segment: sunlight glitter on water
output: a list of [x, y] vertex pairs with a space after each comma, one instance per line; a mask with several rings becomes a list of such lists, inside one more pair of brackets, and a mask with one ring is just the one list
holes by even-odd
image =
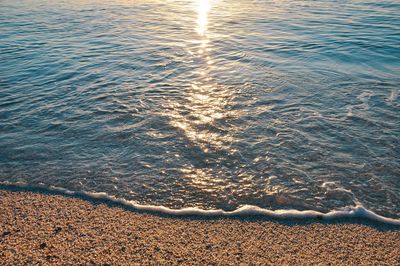
[[197, 27], [196, 29], [199, 34], [199, 35], [204, 36], [206, 32], [207, 28], [208, 20], [208, 13], [210, 9], [210, 0], [196, 0], [197, 4], [197, 11], [198, 15], [197, 22]]

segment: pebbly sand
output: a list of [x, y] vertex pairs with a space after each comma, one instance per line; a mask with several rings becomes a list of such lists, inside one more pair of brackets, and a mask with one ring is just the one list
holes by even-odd
[[398, 227], [353, 221], [330, 222], [297, 220], [287, 221], [272, 221], [264, 219], [217, 219], [181, 218], [166, 217], [130, 211], [118, 206], [57, 195], [23, 191], [0, 190], [0, 265], [9, 265], [163, 265], [300, 265], [320, 264], [355, 265], [400, 265], [400, 231]]

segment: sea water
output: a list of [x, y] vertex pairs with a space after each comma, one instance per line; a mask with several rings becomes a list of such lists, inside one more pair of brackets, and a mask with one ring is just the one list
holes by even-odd
[[367, 212], [398, 220], [400, 213], [400, 1], [343, 0], [292, 1], [250, 0], [83, 0], [61, 1], [29, 0], [2, 0], [0, 4], [0, 182], [62, 189], [99, 195], [142, 206], [161, 206], [160, 210], [178, 211], [182, 209], [219, 213], [251, 209], [271, 215], [293, 210], [297, 213]]

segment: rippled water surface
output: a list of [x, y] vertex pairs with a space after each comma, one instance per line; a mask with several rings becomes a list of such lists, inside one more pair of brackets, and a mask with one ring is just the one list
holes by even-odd
[[328, 211], [361, 204], [379, 214], [398, 219], [400, 214], [400, 1], [350, 1], [188, 0], [36, 1], [2, 0], [0, 4], [0, 181], [52, 185], [78, 191], [104, 192], [143, 204], [161, 205], [176, 208], [192, 206], [208, 209], [233, 210], [246, 203], [272, 210], [287, 209]]

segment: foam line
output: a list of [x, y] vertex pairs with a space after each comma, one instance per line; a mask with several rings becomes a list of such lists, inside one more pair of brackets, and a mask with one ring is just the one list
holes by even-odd
[[291, 209], [286, 210], [270, 210], [251, 205], [245, 205], [233, 211], [225, 211], [220, 209], [210, 210], [206, 210], [195, 207], [190, 207], [179, 209], [172, 209], [164, 206], [148, 205], [144, 205], [121, 198], [117, 198], [104, 192], [96, 192], [73, 191], [63, 188], [53, 186], [47, 187], [44, 185], [40, 185], [32, 186], [21, 182], [13, 183], [7, 182], [0, 182], [0, 185], [19, 187], [21, 188], [42, 189], [52, 192], [56, 192], [62, 194], [70, 196], [83, 196], [94, 199], [106, 200], [111, 202], [120, 204], [126, 206], [135, 210], [169, 215], [174, 216], [193, 216], [216, 217], [252, 216], [257, 215], [274, 218], [302, 218], [300, 219], [315, 218], [329, 220], [341, 218], [363, 218], [388, 224], [396, 225], [400, 225], [400, 219], [396, 219], [382, 216], [377, 214], [372, 211], [367, 209], [360, 204], [352, 207], [348, 207], [343, 210], [333, 210], [327, 213], [324, 213], [312, 210], [303, 210], [303, 211]]

